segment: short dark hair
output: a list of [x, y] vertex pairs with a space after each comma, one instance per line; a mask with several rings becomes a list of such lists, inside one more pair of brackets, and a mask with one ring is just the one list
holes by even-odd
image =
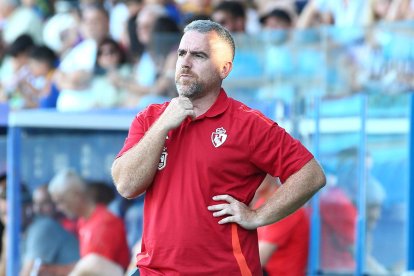
[[102, 204], [107, 205], [115, 199], [115, 193], [114, 189], [112, 185], [110, 185], [104, 181], [94, 180], [90, 180], [92, 181], [87, 181], [87, 191], [91, 197], [94, 202], [98, 204]]
[[91, 4], [86, 4], [81, 6], [80, 9], [80, 13], [82, 21], [84, 19], [84, 15], [85, 11], [90, 10], [94, 10], [99, 12], [102, 14], [109, 20], [109, 14], [107, 9], [102, 5], [98, 3], [89, 3]]
[[35, 45], [33, 38], [29, 35], [27, 34], [23, 34], [19, 36], [8, 46], [6, 53], [12, 57], [16, 57], [21, 54], [26, 53]]
[[262, 16], [261, 16], [259, 20], [261, 24], [264, 24], [266, 20], [270, 17], [275, 17], [289, 25], [292, 25], [292, 19], [288, 12], [284, 11], [286, 10], [279, 9], [275, 9], [267, 13]]
[[230, 47], [232, 51], [232, 59], [234, 59], [235, 53], [235, 43], [233, 38], [228, 30], [218, 23], [214, 22], [210, 20], [196, 20], [194, 21], [193, 21], [184, 28], [184, 33], [188, 32], [189, 31], [196, 31], [200, 33], [208, 33], [213, 31], [217, 33], [220, 38], [221, 39], [230, 46]]
[[2, 172], [1, 174], [0, 172], [0, 182], [1, 182], [7, 179], [7, 173], [6, 172]]
[[220, 11], [225, 12], [232, 15], [233, 17], [238, 18], [246, 18], [246, 13], [245, 6], [241, 3], [237, 1], [224, 1], [222, 2], [221, 2], [213, 8], [213, 13], [216, 12]]
[[127, 59], [126, 54], [124, 49], [117, 41], [112, 38], [108, 37], [106, 37], [98, 44], [97, 49], [97, 54], [98, 56], [101, 55], [102, 46], [106, 45], [110, 45], [114, 47], [117, 52], [119, 53], [120, 57], [119, 63], [122, 64], [126, 63], [127, 61]]
[[57, 66], [58, 57], [55, 52], [48, 47], [46, 46], [34, 46], [30, 51], [28, 56], [32, 59], [42, 62], [46, 63], [51, 69], [56, 68]]

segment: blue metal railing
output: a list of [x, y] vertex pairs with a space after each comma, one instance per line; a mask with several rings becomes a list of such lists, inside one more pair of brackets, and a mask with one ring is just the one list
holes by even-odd
[[356, 261], [356, 275], [363, 275], [365, 267], [365, 260], [366, 252], [365, 254], [366, 245], [365, 247], [366, 235], [366, 166], [366, 158], [367, 154], [366, 150], [367, 140], [366, 124], [367, 120], [367, 94], [360, 94], [361, 101], [361, 105], [360, 116], [361, 120], [359, 144], [358, 159], [359, 166], [358, 167], [358, 203], [357, 201], [358, 215], [356, 233], [355, 257]]
[[[320, 232], [321, 230], [320, 223], [319, 193], [313, 197], [311, 201], [312, 211], [311, 215], [310, 252], [312, 252], [309, 257], [309, 261], [308, 270], [312, 276], [318, 274], [320, 265]], [[317, 160], [319, 159], [320, 151], [320, 109], [321, 101], [320, 97], [315, 97], [315, 101], [314, 106], [315, 110], [314, 113], [315, 127], [313, 145], [314, 151], [314, 155]]]
[[414, 271], [414, 210], [414, 96], [412, 93], [410, 96], [410, 121], [409, 144], [409, 172], [408, 195], [407, 218], [407, 271]]
[[7, 211], [8, 221], [6, 226], [8, 230], [7, 235], [8, 244], [7, 249], [7, 256], [8, 260], [7, 267], [7, 275], [19, 275], [20, 259], [20, 246], [21, 220], [21, 186], [20, 175], [21, 139], [21, 129], [17, 127], [11, 127], [8, 129], [7, 166], [8, 173], [7, 178]]

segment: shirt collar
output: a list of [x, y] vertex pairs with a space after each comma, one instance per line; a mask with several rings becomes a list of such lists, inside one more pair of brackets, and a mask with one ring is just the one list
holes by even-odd
[[223, 113], [228, 107], [230, 102], [228, 97], [224, 89], [222, 87], [216, 100], [212, 106], [202, 115], [197, 118], [197, 119], [201, 119], [205, 117], [214, 117], [219, 115]]

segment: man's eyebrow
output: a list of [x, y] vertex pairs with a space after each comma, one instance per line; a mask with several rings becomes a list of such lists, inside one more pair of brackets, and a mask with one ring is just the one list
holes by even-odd
[[202, 51], [190, 51], [190, 54], [195, 55], [201, 55], [205, 57], [208, 57], [208, 54], [206, 52]]
[[[189, 51], [191, 55], [201, 55], [205, 57], [208, 57], [208, 54], [206, 52], [202, 51]], [[188, 51], [184, 49], [178, 49], [177, 52], [178, 54], [183, 53], [187, 53]]]

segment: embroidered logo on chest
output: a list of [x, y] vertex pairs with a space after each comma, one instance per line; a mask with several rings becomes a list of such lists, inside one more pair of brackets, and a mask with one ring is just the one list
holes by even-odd
[[227, 137], [226, 130], [222, 127], [218, 128], [217, 128], [215, 132], [213, 132], [211, 136], [211, 140], [213, 144], [216, 148], [220, 146], [226, 141]]

